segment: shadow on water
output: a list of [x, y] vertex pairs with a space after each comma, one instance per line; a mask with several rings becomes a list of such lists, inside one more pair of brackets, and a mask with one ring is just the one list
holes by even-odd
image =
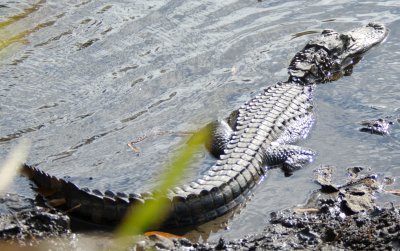
[[[252, 97], [264, 87], [286, 79], [288, 61], [316, 33], [328, 28], [343, 31], [374, 20], [384, 23], [392, 30], [387, 42], [367, 55], [351, 76], [320, 87], [315, 94], [317, 123], [309, 138], [302, 144], [319, 152], [315, 163], [287, 178], [274, 169], [265, 181], [255, 189], [253, 197], [240, 212], [218, 223], [210, 223], [222, 228], [209, 236], [209, 231], [199, 228], [193, 236], [203, 235], [202, 239], [232, 238], [259, 231], [268, 220], [270, 212], [303, 203], [316, 185], [312, 183], [312, 170], [323, 163], [338, 166], [337, 177], [344, 177], [346, 167], [359, 165], [373, 168], [377, 173], [400, 177], [400, 135], [397, 122], [390, 136], [367, 135], [358, 131], [360, 121], [390, 116], [395, 120], [400, 117], [399, 88], [399, 23], [400, 5], [395, 1], [362, 2], [346, 1], [227, 1], [219, 2], [154, 0], [145, 2], [101, 1], [79, 1], [42, 2], [23, 1], [1, 5], [0, 37], [1, 41], [0, 92], [0, 155], [4, 157], [20, 137], [28, 137], [33, 141], [29, 163], [39, 163], [42, 170], [59, 177], [67, 176], [80, 187], [87, 186], [92, 189], [134, 192], [150, 190], [159, 179], [160, 172], [183, 142], [181, 135], [163, 134], [139, 142], [140, 155], [133, 152], [127, 144], [144, 135], [168, 131], [193, 131], [213, 120], [224, 117]], [[203, 163], [190, 169], [191, 177], [198, 175], [208, 168], [213, 161], [205, 154], [201, 151], [195, 155]], [[29, 188], [18, 178], [10, 190], [30, 196]]]

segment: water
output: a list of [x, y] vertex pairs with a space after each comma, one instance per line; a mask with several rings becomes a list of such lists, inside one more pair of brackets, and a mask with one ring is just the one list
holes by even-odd
[[[304, 203], [307, 197], [317, 186], [312, 182], [313, 170], [322, 164], [337, 166], [336, 178], [343, 180], [348, 166], [365, 166], [380, 174], [400, 177], [400, 130], [397, 121], [390, 136], [379, 136], [358, 132], [359, 121], [389, 116], [394, 121], [400, 117], [400, 73], [400, 4], [397, 0], [387, 1], [304, 0], [300, 1], [135, 1], [42, 1], [25, 0], [16, 2], [3, 0], [0, 6], [0, 23], [13, 16], [13, 21], [4, 26], [0, 38], [13, 37], [16, 41], [0, 50], [0, 155], [2, 160], [23, 136], [33, 141], [28, 163], [38, 164], [41, 169], [60, 178], [66, 176], [80, 186], [118, 191], [135, 192], [151, 189], [163, 168], [185, 141], [179, 132], [194, 131], [212, 120], [225, 117], [264, 87], [286, 79], [286, 69], [291, 58], [311, 38], [325, 28], [332, 28], [342, 32], [375, 20], [384, 23], [390, 28], [390, 35], [386, 43], [372, 50], [356, 67], [352, 76], [319, 87], [315, 94], [317, 123], [310, 136], [303, 144], [318, 151], [317, 161], [286, 179], [279, 170], [272, 170], [266, 180], [259, 185], [247, 205], [228, 221], [229, 230], [220, 227], [212, 230], [200, 228], [201, 238], [212, 240], [222, 236], [234, 238], [262, 230], [270, 212]], [[9, 190], [28, 196], [32, 194], [25, 179], [18, 177]], [[204, 162], [188, 173], [194, 176], [206, 170], [211, 161], [205, 153], [199, 153], [196, 158]], [[136, 144], [142, 153], [136, 154], [127, 144], [142, 135], [150, 135], [147, 139]], [[396, 200], [394, 196], [385, 195], [388, 200]]]

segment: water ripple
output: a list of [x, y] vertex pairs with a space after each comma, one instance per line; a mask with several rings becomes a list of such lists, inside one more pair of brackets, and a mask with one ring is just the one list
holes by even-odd
[[[254, 191], [255, 196], [240, 213], [229, 220], [230, 231], [219, 230], [210, 237], [215, 239], [222, 235], [226, 238], [237, 237], [259, 230], [270, 212], [300, 203], [314, 187], [311, 181], [312, 169], [321, 164], [338, 165], [338, 177], [346, 167], [353, 165], [366, 165], [381, 172], [399, 176], [400, 134], [396, 127], [389, 137], [379, 138], [357, 132], [359, 121], [389, 116], [395, 119], [400, 117], [399, 83], [400, 7], [398, 1], [301, 0], [239, 1], [235, 0], [217, 1], [152, 0], [148, 1], [42, 1], [8, 1], [1, 10], [4, 15], [0, 22], [0, 39], [8, 38], [7, 42], [0, 45], [0, 71], [0, 155], [4, 156], [19, 137], [32, 137], [33, 145], [30, 163], [40, 163], [40, 168], [58, 176], [68, 176], [80, 186], [85, 185], [89, 177], [93, 178], [88, 185], [94, 188], [136, 192], [138, 187], [146, 190], [156, 181], [159, 173], [183, 141], [172, 133], [149, 138], [140, 143], [142, 155], [134, 155], [127, 145], [131, 140], [154, 132], [193, 131], [213, 120], [223, 118], [250, 98], [261, 89], [287, 77], [287, 65], [294, 54], [311, 38], [322, 29], [331, 28], [341, 31], [373, 21], [385, 22], [392, 31], [387, 42], [367, 55], [355, 69], [352, 76], [319, 88], [316, 93], [317, 124], [310, 137], [304, 144], [318, 151], [318, 157], [313, 165], [286, 179], [276, 170], [272, 171], [270, 177]], [[205, 170], [211, 161], [200, 164], [199, 170]], [[21, 193], [29, 194], [21, 187]]]

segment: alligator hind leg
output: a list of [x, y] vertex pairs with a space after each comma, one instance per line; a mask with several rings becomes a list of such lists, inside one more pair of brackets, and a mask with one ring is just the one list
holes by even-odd
[[310, 149], [292, 145], [276, 145], [269, 147], [266, 151], [266, 156], [265, 158], [267, 166], [272, 166], [281, 165], [282, 170], [284, 171], [286, 176], [290, 176], [293, 172], [301, 168], [308, 163], [312, 162], [315, 155], [315, 152]]
[[[229, 124], [224, 120], [220, 121], [215, 121], [208, 124], [203, 128], [199, 130], [199, 133], [204, 133], [206, 141], [200, 143], [204, 145], [209, 152], [217, 159], [223, 154], [225, 149], [231, 138], [233, 131]], [[189, 143], [190, 141], [192, 139], [189, 139]]]
[[222, 120], [218, 120], [210, 123], [197, 132], [202, 133], [207, 137], [205, 141], [200, 143], [205, 145], [206, 149], [216, 158], [219, 159], [224, 152], [228, 144], [231, 139], [234, 129], [236, 126], [237, 118], [238, 114], [238, 110], [234, 110], [226, 119]]

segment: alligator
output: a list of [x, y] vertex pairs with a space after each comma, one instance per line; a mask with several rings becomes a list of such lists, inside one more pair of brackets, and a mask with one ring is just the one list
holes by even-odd
[[[324, 30], [319, 36], [312, 40], [291, 60], [288, 70], [289, 76], [288, 80], [268, 87], [234, 112], [228, 118], [210, 124], [212, 139], [207, 145], [210, 151], [217, 159], [215, 164], [204, 174], [190, 183], [170, 189], [164, 197], [169, 205], [169, 211], [161, 226], [168, 229], [198, 225], [223, 215], [245, 202], [253, 187], [261, 181], [270, 167], [279, 166], [288, 174], [313, 161], [315, 154], [313, 150], [294, 145], [297, 141], [306, 138], [314, 122], [313, 109], [313, 93], [317, 84], [329, 82], [351, 74], [353, 67], [369, 49], [380, 43], [386, 38], [388, 31], [384, 25], [376, 23], [369, 24], [344, 33], [339, 33], [333, 30]], [[47, 174], [36, 167], [24, 165], [22, 171], [35, 185], [38, 192], [54, 207], [68, 212], [71, 216], [101, 225], [114, 226], [119, 223], [131, 206], [146, 203], [154, 198], [152, 193], [128, 194], [108, 191], [102, 192], [85, 188], [79, 188], [71, 182]]]

